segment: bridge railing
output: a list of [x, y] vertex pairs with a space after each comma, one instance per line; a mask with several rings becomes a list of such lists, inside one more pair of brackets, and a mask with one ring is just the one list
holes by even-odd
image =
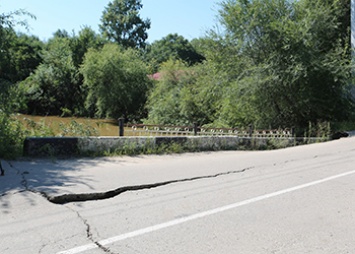
[[137, 124], [131, 125], [126, 125], [126, 130], [132, 132], [133, 136], [196, 136], [200, 135], [209, 136], [226, 136], [251, 137], [263, 137], [278, 138], [282, 137], [286, 138], [293, 137], [293, 130], [288, 128], [284, 129], [280, 129], [258, 130], [251, 127], [243, 128], [215, 128], [196, 126], [183, 126], [161, 125]]

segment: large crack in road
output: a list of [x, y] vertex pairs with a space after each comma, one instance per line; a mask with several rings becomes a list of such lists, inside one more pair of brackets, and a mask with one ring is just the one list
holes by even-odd
[[120, 187], [116, 189], [105, 192], [90, 193], [72, 194], [65, 194], [57, 196], [50, 196], [45, 193], [41, 192], [41, 194], [47, 198], [51, 202], [55, 204], [64, 204], [74, 202], [79, 202], [108, 199], [115, 197], [125, 192], [143, 190], [150, 189], [172, 184], [192, 181], [211, 178], [215, 178], [221, 176], [239, 173], [242, 173], [253, 168], [254, 167], [249, 167], [244, 169], [219, 173], [218, 174], [188, 178], [183, 179], [173, 180], [148, 184], [136, 185]]
[[[100, 249], [104, 252], [110, 254], [116, 254], [110, 251], [110, 249], [105, 247], [97, 241], [95, 240], [91, 231], [91, 227], [87, 220], [81, 216], [81, 214], [73, 209], [67, 206], [67, 209], [76, 214], [77, 216], [84, 225], [86, 228], [86, 237]], [[26, 171], [22, 172], [14, 167], [13, 165], [9, 163], [9, 164], [11, 168], [12, 169], [16, 171], [16, 174], [21, 176], [21, 181], [20, 183], [24, 189], [18, 192], [25, 192], [27, 191], [33, 193], [38, 194], [44, 197], [48, 200], [50, 200], [50, 197], [44, 192], [38, 191], [29, 187], [27, 182], [26, 175], [29, 173]], [[42, 250], [48, 245], [42, 245], [38, 252], [38, 253], [42, 253]], [[6, 193], [2, 194], [6, 196]]]
[[[21, 176], [21, 184], [24, 189], [20, 192], [27, 191], [40, 195], [45, 198], [50, 202], [56, 204], [65, 204], [73, 202], [81, 202], [107, 199], [115, 197], [123, 193], [128, 192], [144, 190], [151, 189], [159, 187], [176, 183], [180, 183], [193, 181], [218, 177], [233, 174], [242, 173], [246, 171], [255, 168], [253, 167], [249, 167], [239, 170], [229, 171], [215, 174], [211, 175], [200, 176], [188, 178], [173, 180], [166, 181], [148, 184], [126, 186], [120, 187], [116, 189], [104, 192], [89, 193], [85, 193], [65, 194], [56, 196], [52, 196], [43, 191], [41, 191], [31, 188], [28, 186], [26, 177], [27, 171], [21, 172], [10, 164], [11, 168], [17, 171], [17, 174]], [[5, 195], [8, 193], [4, 193], [1, 195]]]
[[[148, 184], [136, 185], [120, 187], [116, 189], [104, 192], [91, 193], [71, 194], [67, 194], [56, 196], [51, 196], [45, 192], [37, 190], [28, 186], [26, 175], [29, 174], [27, 171], [22, 172], [9, 163], [10, 167], [15, 170], [17, 175], [21, 176], [21, 184], [24, 189], [18, 192], [31, 192], [40, 195], [45, 198], [50, 202], [56, 204], [65, 204], [73, 202], [79, 202], [99, 200], [107, 199], [112, 198], [126, 192], [144, 190], [146, 190], [176, 183], [180, 183], [193, 181], [218, 177], [233, 174], [242, 173], [246, 171], [254, 168], [255, 167], [250, 167], [239, 170], [224, 172], [211, 175], [200, 176], [188, 178], [166, 181]], [[95, 240], [92, 233], [90, 224], [88, 222], [85, 218], [83, 218], [79, 212], [67, 206], [68, 209], [75, 213], [82, 222], [86, 228], [86, 237], [94, 244], [105, 253], [114, 254], [110, 249], [105, 247]], [[42, 246], [41, 249], [42, 250], [45, 246]], [[6, 195], [7, 193], [1, 194]]]

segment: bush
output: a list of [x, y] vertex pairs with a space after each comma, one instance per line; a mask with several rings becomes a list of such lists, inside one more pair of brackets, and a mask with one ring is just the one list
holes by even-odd
[[5, 114], [5, 113], [0, 111], [0, 158], [7, 159], [12, 159], [17, 157], [21, 155], [22, 151], [22, 147], [24, 138], [24, 133], [20, 123], [15, 119], [10, 116]]
[[14, 107], [15, 107], [14, 103], [16, 96], [16, 92], [13, 85], [7, 80], [0, 79], [0, 158], [8, 159], [9, 158], [14, 158], [20, 155], [22, 151], [22, 146], [24, 137], [24, 133], [22, 129], [21, 124], [17, 120], [13, 118], [11, 113]]

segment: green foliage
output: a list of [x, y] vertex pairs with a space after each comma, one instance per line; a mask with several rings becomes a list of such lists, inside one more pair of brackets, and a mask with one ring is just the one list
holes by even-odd
[[180, 60], [187, 63], [191, 65], [202, 62], [204, 59], [203, 55], [198, 54], [189, 41], [182, 36], [180, 36], [177, 34], [170, 34], [160, 40], [154, 42], [147, 47], [146, 51], [145, 60], [152, 65], [155, 73], [159, 69], [161, 64], [171, 59]]
[[41, 52], [43, 44], [39, 39], [33, 36], [28, 36], [23, 34], [19, 34], [11, 33], [11, 40], [8, 33], [8, 38], [9, 40], [7, 44], [8, 48], [4, 52], [5, 56], [0, 64], [3, 64], [3, 67], [0, 67], [1, 70], [0, 75], [0, 79], [11, 84], [11, 91], [14, 95], [13, 97], [14, 99], [12, 105], [14, 110], [18, 110], [26, 108], [26, 102], [21, 91], [17, 86], [17, 82], [21, 81], [29, 76], [37, 67], [42, 61]]
[[26, 78], [33, 72], [42, 61], [41, 52], [43, 47], [43, 43], [36, 37], [23, 34], [18, 34], [12, 33], [8, 43], [8, 48], [6, 53], [7, 60], [4, 59], [5, 66], [3, 68], [2, 78], [9, 80], [13, 83], [24, 80]]
[[13, 118], [11, 114], [14, 98], [13, 88], [10, 82], [0, 80], [0, 158], [13, 158], [19, 155], [22, 151], [22, 143], [24, 138], [24, 134], [21, 127], [20, 123]]
[[156, 82], [148, 98], [147, 107], [149, 114], [148, 119], [144, 122], [154, 124], [167, 124], [184, 125], [193, 123], [193, 120], [192, 116], [194, 108], [193, 102], [190, 99], [190, 90], [193, 78], [187, 69], [186, 64], [180, 61], [169, 60], [162, 65], [160, 72], [162, 76], [160, 81]]
[[53, 129], [43, 121], [42, 121], [39, 123], [37, 123], [31, 119], [25, 118], [24, 121], [25, 134], [26, 136], [39, 137], [50, 137], [55, 136], [55, 133]]
[[22, 146], [24, 138], [24, 134], [22, 129], [20, 123], [14, 119], [10, 116], [0, 111], [0, 157], [5, 159], [10, 158], [15, 158], [20, 155], [21, 155], [22, 151]]
[[[74, 115], [86, 115], [84, 104], [87, 94], [83, 86], [83, 77], [79, 72], [79, 68], [83, 61], [85, 53], [91, 48], [100, 49], [104, 43], [103, 39], [99, 36], [90, 28], [84, 27], [79, 33], [79, 35], [70, 35], [64, 30], [58, 30], [50, 40], [45, 44], [43, 52], [41, 54], [42, 62], [25, 81], [21, 82], [18, 87], [19, 96], [18, 103], [21, 105], [25, 104], [27, 106], [20, 106], [20, 111], [24, 113], [44, 115], [60, 115], [63, 108], [67, 109]], [[20, 60], [21, 64], [28, 66], [27, 62]], [[26, 77], [27, 73], [22, 77]]]
[[90, 125], [89, 123], [80, 123], [72, 119], [69, 123], [58, 122], [58, 128], [56, 128], [57, 124], [52, 122], [51, 126], [44, 121], [37, 123], [31, 119], [25, 118], [24, 121], [25, 135], [35, 137], [49, 137], [60, 136], [58, 137], [69, 136], [83, 137], [90, 136], [98, 136], [98, 130]]
[[[189, 124], [197, 121], [200, 125], [234, 127], [252, 125], [259, 128], [297, 127], [299, 129], [307, 129], [309, 121], [314, 125], [320, 122], [338, 122], [351, 118], [353, 109], [353, 99], [351, 95], [351, 69], [349, 43], [349, 31], [343, 28], [350, 25], [343, 11], [350, 7], [345, 1], [316, 1], [302, 0], [298, 1], [276, 0], [226, 0], [221, 3], [220, 20], [225, 29], [222, 35], [211, 31], [208, 37], [193, 41], [194, 45], [206, 57], [206, 61], [194, 68], [168, 63], [160, 70], [164, 77], [156, 83], [150, 95], [147, 106], [149, 112], [148, 123]], [[162, 49], [164, 44], [167, 40], [163, 40], [158, 44]], [[177, 77], [171, 74], [186, 73]]]
[[81, 137], [84, 136], [98, 136], [98, 131], [93, 127], [89, 125], [84, 125], [86, 124], [79, 123], [74, 120], [73, 120], [68, 124], [59, 123], [60, 134], [59, 132], [58, 136], [79, 136]]
[[86, 102], [86, 107], [88, 111], [99, 117], [110, 117], [117, 118], [123, 116], [132, 120], [139, 120], [143, 115], [143, 109], [146, 99], [146, 94], [150, 85], [150, 81], [147, 75], [147, 67], [140, 57], [139, 53], [133, 49], [124, 50], [117, 45], [113, 44], [106, 44], [101, 51], [92, 49], [88, 52], [81, 68], [81, 72], [84, 77], [84, 83], [88, 92], [88, 96]]
[[19, 122], [15, 119], [13, 117], [11, 113], [14, 105], [14, 94], [14, 88], [10, 82], [2, 80], [0, 80], [0, 158], [13, 158], [21, 154], [22, 150], [22, 143], [24, 139], [24, 133]]
[[250, 88], [250, 96], [254, 110], [258, 115], [259, 125], [264, 127], [271, 126], [277, 127], [294, 126], [305, 127], [308, 122], [327, 121], [339, 121], [348, 117], [351, 110], [352, 102], [350, 96], [349, 82], [351, 69], [348, 40], [348, 34], [344, 37], [344, 32], [340, 33], [338, 28], [342, 25], [339, 21], [342, 7], [335, 3], [329, 4], [325, 1], [310, 1], [306, 0], [294, 1], [278, 0], [254, 1], [230, 0], [222, 2], [221, 19], [230, 40], [233, 40], [240, 53], [240, 57], [248, 59], [251, 64], [247, 71], [249, 76], [240, 80]]
[[[181, 61], [175, 61], [171, 60], [163, 64], [160, 72], [163, 78], [157, 81], [150, 94], [147, 105], [149, 115], [145, 122], [149, 123], [189, 125], [196, 123], [200, 125], [204, 125], [220, 127], [235, 127], [240, 125], [245, 126], [255, 121], [255, 115], [251, 106], [250, 96], [248, 96], [248, 90], [247, 85], [238, 81], [238, 72], [245, 63], [235, 58], [236, 57], [230, 51], [224, 53], [221, 49], [218, 53], [227, 55], [234, 62], [226, 64], [220, 60], [219, 56], [211, 56], [211, 58], [199, 65], [193, 67], [189, 67]], [[239, 75], [242, 75], [242, 70]]]
[[117, 43], [125, 48], [145, 48], [145, 42], [148, 37], [147, 31], [150, 27], [150, 19], [142, 20], [139, 14], [139, 10], [144, 6], [141, 4], [141, 0], [114, 0], [108, 4], [103, 13], [101, 20], [102, 24], [100, 25], [100, 29], [104, 37], [113, 42]]
[[14, 79], [13, 72], [13, 61], [12, 57], [15, 55], [11, 51], [11, 44], [14, 37], [14, 26], [17, 25], [27, 26], [27, 22], [17, 19], [16, 17], [25, 15], [26, 16], [35, 17], [24, 11], [20, 10], [5, 14], [5, 13], [0, 14], [0, 158], [13, 158], [19, 155], [22, 151], [22, 143], [24, 135], [20, 125], [11, 115], [15, 102], [15, 91], [13, 83]]
[[210, 38], [206, 37], [201, 37], [199, 38], [195, 38], [190, 41], [190, 43], [193, 48], [196, 52], [198, 54], [204, 57], [205, 59], [209, 51], [208, 49], [208, 45], [210, 40]]
[[70, 46], [72, 50], [73, 54], [72, 55], [74, 64], [77, 68], [81, 68], [80, 67], [83, 62], [85, 54], [87, 53], [90, 48], [98, 49], [102, 48], [105, 43], [103, 38], [99, 35], [93, 30], [89, 27], [84, 27], [79, 33], [77, 36], [73, 36], [70, 41]]
[[[242, 127], [251, 124], [258, 128], [296, 127], [300, 135], [321, 135], [329, 131], [321, 123], [329, 123], [334, 130], [341, 128], [353, 128], [345, 122], [355, 122], [352, 72], [350, 37], [350, 0], [223, 0], [220, 4], [219, 16], [222, 30], [209, 32], [206, 37], [189, 41], [176, 34], [171, 34], [147, 46], [145, 42], [151, 21], [140, 19], [139, 12], [143, 6], [140, 0], [112, 0], [103, 12], [101, 28], [102, 36], [95, 33], [91, 28], [85, 27], [76, 35], [63, 30], [56, 31], [51, 39], [44, 43], [35, 37], [15, 33], [14, 28], [18, 24], [27, 26], [20, 16], [33, 16], [23, 11], [0, 15], [0, 111], [2, 124], [1, 137], [9, 136], [7, 145], [14, 144], [22, 138], [21, 130], [11, 116], [13, 112], [48, 115], [74, 115], [117, 118], [122, 116], [131, 121], [140, 121], [144, 118], [145, 123], [187, 125], [195, 124], [219, 127]], [[81, 129], [83, 134], [88, 133], [84, 128], [73, 123], [71, 127], [63, 127], [63, 133], [74, 133]], [[150, 81], [147, 75], [160, 70], [161, 80]], [[47, 133], [44, 127], [39, 133]], [[312, 131], [308, 130], [311, 123]]]
[[[21, 20], [20, 17], [25, 16], [35, 18], [35, 16], [23, 10], [18, 10], [8, 13], [1, 13], [0, 16], [0, 79], [5, 79], [5, 80], [13, 82], [18, 80], [17, 76], [16, 78], [17, 71], [22, 71], [18, 69], [17, 55], [16, 52], [20, 49], [15, 49], [22, 43], [21, 38], [17, 38], [14, 28], [19, 25], [27, 28], [27, 24], [26, 20]], [[30, 58], [33, 56], [31, 55], [25, 57]], [[29, 51], [25, 53], [30, 53]]]
[[200, 150], [195, 147], [189, 146], [182, 144], [174, 142], [170, 142], [165, 144], [156, 145], [153, 139], [149, 140], [145, 140], [144, 144], [139, 144], [135, 142], [128, 141], [123, 144], [119, 145], [116, 149], [111, 149], [98, 152], [91, 153], [88, 155], [95, 156], [109, 156], [126, 155], [130, 156], [143, 154], [147, 155], [156, 154], [174, 154], [188, 152], [196, 152]]
[[312, 137], [316, 137], [320, 138], [324, 140], [329, 140], [331, 135], [331, 127], [329, 122], [318, 122], [315, 124], [313, 124], [310, 122], [309, 121], [308, 128], [304, 130], [304, 137], [310, 138]]
[[68, 38], [57, 38], [51, 42], [49, 49], [43, 53], [43, 62], [30, 77], [20, 84], [20, 90], [23, 91], [26, 97], [29, 109], [28, 113], [44, 115], [59, 115], [61, 112], [61, 108], [68, 108], [74, 111], [79, 110], [80, 104], [83, 99], [83, 92], [81, 88], [78, 76], [78, 71], [73, 62], [72, 53]]

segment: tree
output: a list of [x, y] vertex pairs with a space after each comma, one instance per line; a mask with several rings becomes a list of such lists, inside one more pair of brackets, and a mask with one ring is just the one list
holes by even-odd
[[13, 105], [15, 98], [15, 93], [13, 92], [14, 86], [8, 81], [1, 80], [0, 83], [0, 158], [13, 158], [21, 153], [21, 148], [23, 143], [24, 134], [19, 123], [12, 116]]
[[149, 19], [143, 20], [142, 19], [139, 14], [139, 10], [143, 7], [140, 0], [114, 0], [108, 4], [103, 13], [101, 20], [102, 24], [100, 25], [100, 29], [104, 37], [113, 42], [115, 42], [121, 45], [125, 48], [145, 48], [145, 42], [148, 37], [147, 31], [150, 27], [151, 23]]
[[80, 110], [81, 104], [82, 92], [78, 76], [78, 70], [74, 64], [70, 42], [68, 38], [57, 37], [51, 41], [48, 49], [43, 54], [43, 63], [39, 65], [35, 72], [29, 77], [25, 81], [21, 82], [20, 87], [26, 97], [28, 110], [26, 113], [48, 115], [59, 115], [62, 113], [62, 109], [68, 109], [74, 113]]
[[[188, 96], [187, 88], [189, 83], [193, 83], [188, 72], [186, 64], [180, 60], [169, 60], [163, 64], [159, 71], [163, 74], [161, 80], [157, 81], [149, 96], [148, 101], [146, 106], [149, 112], [148, 117], [145, 121], [146, 123], [157, 124], [164, 124], [185, 125], [193, 122], [189, 114], [183, 115], [182, 110], [183, 98], [183, 94], [182, 90], [185, 90], [185, 96]], [[185, 100], [190, 104], [192, 103], [191, 100]]]
[[73, 60], [76, 67], [79, 68], [83, 62], [85, 54], [87, 53], [90, 48], [98, 49], [102, 48], [105, 43], [104, 39], [102, 37], [89, 27], [85, 27], [80, 30], [78, 35], [76, 36], [71, 37], [70, 42], [70, 46], [72, 50], [73, 54]]
[[[144, 122], [152, 124], [163, 124], [190, 125], [195, 124], [219, 127], [230, 127], [245, 126], [256, 120], [256, 114], [254, 114], [250, 105], [252, 103], [251, 98], [245, 91], [245, 86], [235, 78], [235, 72], [239, 73], [243, 66], [241, 62], [235, 62], [232, 69], [230, 64], [225, 64], [207, 59], [201, 64], [190, 67], [180, 60], [169, 60], [163, 64], [159, 70], [161, 77], [157, 80], [150, 93], [147, 104], [148, 113], [148, 117]], [[217, 52], [222, 55], [229, 55], [222, 50]], [[232, 51], [228, 51], [230, 56], [233, 58]]]
[[42, 62], [42, 58], [41, 53], [45, 44], [37, 37], [33, 36], [29, 36], [25, 34], [14, 34], [10, 43], [9, 53], [10, 59], [7, 72], [11, 81], [15, 83], [23, 80], [27, 78], [38, 66]]
[[243, 71], [249, 73], [240, 81], [248, 86], [250, 95], [253, 100], [254, 112], [259, 112], [259, 124], [263, 126], [286, 127], [294, 126], [305, 127], [309, 122], [326, 121], [340, 121], [348, 118], [351, 111], [350, 91], [348, 87], [351, 67], [347, 39], [349, 35], [344, 36], [344, 31], [340, 31], [343, 6], [339, 5], [339, 1], [309, 0], [290, 1], [286, 0], [227, 0], [222, 2], [220, 11], [221, 21], [226, 31], [226, 39], [233, 42], [241, 58], [245, 58], [250, 63], [249, 68]]
[[100, 50], [92, 49], [86, 54], [84, 62], [80, 70], [84, 77], [84, 84], [88, 91], [88, 96], [86, 102], [86, 107], [88, 111], [98, 117], [111, 117], [116, 118], [124, 116], [130, 120], [138, 120], [144, 116], [143, 107], [145, 103], [150, 82], [148, 78], [148, 69], [146, 65], [141, 59], [139, 52], [133, 49], [128, 49], [124, 50], [119, 46], [115, 44], [107, 44]]
[[187, 63], [191, 66], [197, 63], [201, 63], [205, 59], [202, 55], [198, 54], [194, 48], [187, 39], [177, 34], [170, 34], [160, 40], [154, 42], [147, 47], [147, 52], [145, 57], [146, 61], [154, 65], [154, 71], [157, 71], [162, 63], [167, 61], [170, 59], [181, 60]]
[[57, 31], [53, 33], [53, 39], [58, 38], [70, 38], [70, 34], [64, 29], [58, 29]]
[[190, 43], [194, 49], [197, 53], [205, 58], [206, 58], [206, 54], [208, 51], [208, 45], [211, 38], [210, 39], [207, 35], [206, 37], [201, 37], [192, 39], [190, 42]]
[[[164, 63], [161, 70], [162, 77], [153, 88], [148, 101], [149, 118], [145, 121], [152, 123], [185, 124], [192, 121], [207, 125], [231, 127], [241, 127], [251, 124], [258, 128], [299, 127], [298, 129], [306, 128], [309, 122], [314, 123], [328, 121], [332, 123], [349, 119], [353, 114], [354, 99], [351, 95], [351, 72], [349, 36], [348, 4], [343, 0], [300, 0], [296, 1], [282, 0], [226, 0], [221, 3], [220, 20], [224, 30], [221, 34], [211, 30], [206, 38], [193, 41], [194, 46], [207, 58], [203, 63], [195, 66], [187, 71], [180, 64]], [[184, 75], [180, 75], [179, 68], [183, 70]]]
[[13, 28], [17, 25], [23, 26], [27, 28], [27, 24], [25, 20], [17, 19], [17, 17], [26, 16], [33, 18], [35, 18], [35, 16], [25, 11], [21, 10], [17, 10], [9, 13], [4, 13], [0, 14], [0, 80], [6, 80], [12, 82], [14, 78], [13, 75], [14, 71], [10, 68], [14, 65], [10, 63], [12, 58], [10, 50], [12, 46], [12, 42], [16, 40], [16, 34]]
[[18, 24], [25, 26], [27, 25], [25, 21], [16, 18], [22, 15], [34, 17], [34, 16], [26, 12], [20, 10], [5, 14], [5, 13], [0, 14], [0, 158], [14, 157], [19, 153], [22, 143], [23, 133], [17, 121], [15, 121], [11, 116], [13, 108], [15, 94], [14, 93], [14, 86], [11, 75], [9, 75], [8, 70], [9, 66], [11, 66], [10, 38], [13, 38], [14, 34], [14, 26]]
[[80, 74], [79, 69], [83, 62], [84, 57], [87, 51], [91, 48], [99, 49], [104, 45], [104, 40], [89, 27], [84, 27], [77, 36], [74, 32], [71, 35], [64, 30], [58, 30], [50, 40], [45, 45], [42, 55], [43, 61], [29, 78], [20, 84], [20, 92], [22, 92], [24, 99], [20, 104], [27, 104], [27, 107], [22, 107], [22, 112], [34, 114], [49, 114], [53, 115], [68, 114], [83, 116], [87, 114], [84, 104], [87, 95], [87, 91], [83, 85], [83, 76]]

